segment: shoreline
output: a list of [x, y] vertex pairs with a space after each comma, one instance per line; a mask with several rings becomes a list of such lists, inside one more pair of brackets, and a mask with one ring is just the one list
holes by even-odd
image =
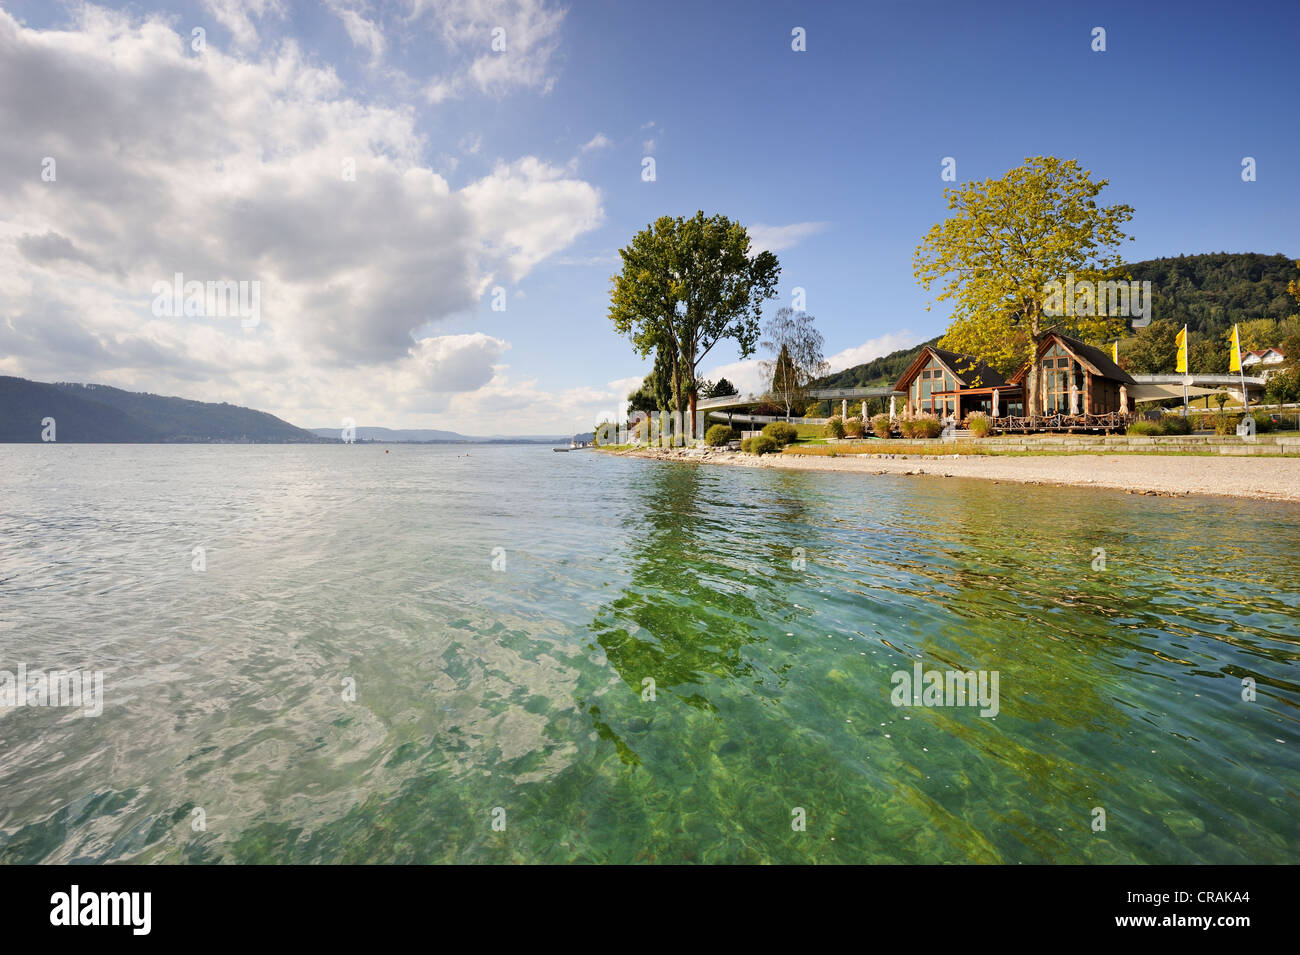
[[810, 471], [836, 471], [872, 475], [890, 474], [903, 476], [958, 477], [1013, 483], [1098, 488], [1155, 496], [1215, 496], [1300, 504], [1300, 460], [1277, 457], [1234, 457], [1144, 454], [1078, 454], [1017, 457], [988, 455], [876, 457], [868, 455], [822, 456], [773, 453], [759, 456], [734, 451], [648, 448], [605, 452], [623, 456], [729, 466]]

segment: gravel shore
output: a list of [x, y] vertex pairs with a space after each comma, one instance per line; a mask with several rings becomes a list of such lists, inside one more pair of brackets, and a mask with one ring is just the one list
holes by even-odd
[[1108, 488], [1138, 493], [1170, 496], [1215, 495], [1300, 503], [1300, 457], [1232, 457], [1142, 454], [1110, 454], [1012, 457], [969, 455], [942, 457], [917, 456], [881, 459], [865, 455], [828, 456], [783, 454], [757, 456], [735, 452], [672, 449], [622, 452], [635, 456], [737, 466], [805, 470], [973, 478], [1032, 484], [1051, 484]]

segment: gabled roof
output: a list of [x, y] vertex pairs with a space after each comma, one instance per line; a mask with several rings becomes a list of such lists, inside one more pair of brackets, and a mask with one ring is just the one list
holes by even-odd
[[[1045, 351], [1050, 347], [1054, 340], [1061, 344], [1095, 374], [1129, 385], [1137, 384], [1135, 379], [1116, 365], [1104, 350], [1057, 332], [1049, 332], [1040, 343], [1037, 355], [1040, 359]], [[1029, 366], [1027, 362], [1010, 377], [1010, 383], [1023, 383], [1027, 375]]]
[[1007, 383], [1003, 376], [980, 359], [926, 344], [914, 360], [902, 373], [894, 385], [895, 392], [907, 391], [911, 382], [933, 358], [937, 359], [964, 388], [1005, 386]]

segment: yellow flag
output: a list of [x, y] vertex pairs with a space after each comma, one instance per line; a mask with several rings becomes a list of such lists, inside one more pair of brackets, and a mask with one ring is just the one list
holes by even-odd
[[1118, 339], [1112, 344], [1112, 361], [1118, 366]]
[[1187, 325], [1176, 335], [1177, 355], [1176, 372], [1186, 374], [1188, 370], [1187, 339]]
[[1238, 331], [1237, 325], [1234, 325], [1231, 342], [1230, 364], [1229, 371], [1241, 371], [1241, 358]]

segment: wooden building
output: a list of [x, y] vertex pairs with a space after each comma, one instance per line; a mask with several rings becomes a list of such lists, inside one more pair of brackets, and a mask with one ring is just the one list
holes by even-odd
[[[1133, 399], [1127, 393], [1136, 383], [1132, 377], [1116, 365], [1106, 351], [1052, 331], [1045, 336], [1038, 349], [1037, 416], [1097, 416], [1130, 413], [1133, 407]], [[1031, 365], [1027, 364], [1010, 376], [1009, 383], [1027, 391], [1027, 380]]]
[[894, 385], [894, 391], [905, 393], [904, 416], [911, 417], [921, 414], [934, 414], [941, 418], [954, 417], [960, 421], [972, 412], [979, 411], [992, 415], [993, 393], [998, 392], [998, 416], [1023, 415], [1023, 401], [1020, 385], [1007, 382], [1004, 377], [980, 359], [927, 345], [902, 374]]

